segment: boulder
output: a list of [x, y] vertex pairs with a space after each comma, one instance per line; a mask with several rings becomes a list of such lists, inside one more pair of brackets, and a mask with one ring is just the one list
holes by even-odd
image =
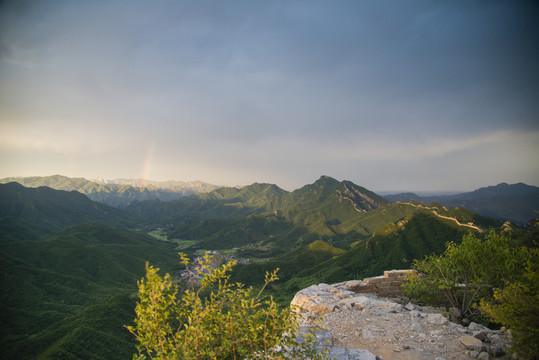
[[482, 331], [480, 330], [487, 331], [491, 331], [485, 326], [480, 324], [474, 323], [476, 322], [471, 322], [468, 326], [468, 328], [472, 331]]
[[435, 314], [431, 313], [427, 315], [427, 321], [429, 324], [444, 325], [448, 323], [448, 319], [446, 318], [441, 314]]
[[484, 345], [483, 345], [482, 341], [472, 336], [468, 335], [464, 335], [464, 336], [458, 338], [458, 339], [462, 345], [466, 348], [470, 350], [481, 351]]
[[405, 305], [404, 308], [405, 309], [409, 311], [415, 310], [416, 307], [415, 306], [413, 303], [409, 303]]
[[473, 334], [474, 337], [482, 341], [486, 339], [487, 337], [487, 332], [483, 330], [479, 330], [481, 331], [474, 331]]

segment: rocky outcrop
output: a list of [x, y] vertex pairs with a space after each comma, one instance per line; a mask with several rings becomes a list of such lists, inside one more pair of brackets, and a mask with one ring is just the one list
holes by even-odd
[[337, 191], [340, 201], [345, 200], [349, 200], [352, 204], [355, 210], [359, 212], [363, 212], [375, 209], [388, 203], [387, 200], [368, 190], [364, 188], [358, 186], [348, 181], [342, 181], [342, 189]]
[[[405, 303], [399, 298], [386, 298], [370, 293], [358, 293], [354, 291], [363, 287], [355, 280], [332, 285], [324, 284], [314, 285], [298, 292], [292, 301], [291, 306], [299, 315], [302, 326], [321, 326], [324, 330], [320, 335], [324, 342], [329, 344], [331, 353], [338, 360], [361, 359], [373, 359], [377, 358], [386, 360], [399, 359], [438, 360], [465, 359], [509, 359], [507, 332], [491, 330], [481, 325], [472, 323], [467, 327], [448, 321], [441, 309], [420, 306], [410, 303]], [[366, 357], [360, 357], [358, 350], [368, 351], [360, 353]]]

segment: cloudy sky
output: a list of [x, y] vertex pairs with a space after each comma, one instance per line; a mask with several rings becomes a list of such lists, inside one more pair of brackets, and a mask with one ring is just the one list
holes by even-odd
[[147, 178], [155, 180], [199, 180], [221, 185], [244, 185], [256, 182], [270, 182], [291, 190], [316, 180], [322, 174], [352, 181], [375, 191], [404, 190], [465, 191], [502, 182], [539, 185], [539, 7], [538, 1], [362, 1], [154, 1], [142, 0], [82, 1], [5, 1], [0, 4], [0, 177], [60, 174], [88, 178]]

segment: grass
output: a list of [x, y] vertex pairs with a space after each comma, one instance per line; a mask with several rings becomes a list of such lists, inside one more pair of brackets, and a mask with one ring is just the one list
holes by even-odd
[[149, 235], [156, 239], [164, 241], [168, 241], [168, 236], [164, 233], [163, 229], [159, 228], [148, 232], [148, 236]]
[[178, 245], [176, 248], [178, 250], [184, 250], [189, 248], [196, 244], [199, 241], [195, 240], [185, 240], [181, 239], [169, 238], [168, 237], [163, 229], [159, 228], [146, 233], [150, 236], [158, 240], [170, 242], [172, 242]]

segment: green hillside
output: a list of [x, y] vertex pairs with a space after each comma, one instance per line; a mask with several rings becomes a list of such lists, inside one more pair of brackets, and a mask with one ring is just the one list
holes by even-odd
[[38, 226], [13, 217], [8, 217], [0, 220], [0, 244], [9, 242], [28, 241], [34, 241], [45, 240], [54, 234], [55, 230], [50, 228]]
[[[245, 261], [234, 270], [232, 280], [256, 286], [264, 279], [264, 272], [279, 268], [280, 281], [273, 284], [270, 293], [285, 307], [298, 290], [316, 283], [330, 283], [382, 274], [384, 270], [410, 267], [412, 259], [443, 250], [447, 241], [459, 242], [465, 232], [500, 226], [500, 222], [460, 208], [448, 209], [437, 203], [426, 205], [420, 202], [392, 204], [374, 193], [352, 183], [325, 177], [290, 193], [274, 185], [257, 183], [241, 188], [220, 188], [208, 193], [194, 195], [173, 201], [134, 201], [125, 211], [98, 203], [75, 191], [59, 191], [48, 187], [26, 188], [16, 183], [0, 184], [0, 258], [2, 262], [0, 307], [2, 326], [0, 338], [4, 351], [1, 358], [40, 359], [101, 359], [128, 358], [133, 352], [133, 337], [121, 326], [133, 322], [136, 283], [144, 274], [145, 261], [172, 273], [179, 268], [176, 246], [191, 254], [201, 250], [220, 250], [223, 257], [232, 255]], [[168, 241], [157, 240], [148, 236], [146, 232], [163, 239]], [[128, 231], [136, 227], [140, 232]]]
[[[65, 230], [48, 240], [35, 242], [20, 242], [2, 245], [0, 255], [3, 266], [1, 280], [2, 293], [1, 298], [2, 330], [1, 334], [3, 349], [10, 349], [6, 358], [33, 358], [39, 354], [48, 354], [45, 358], [55, 359], [63, 347], [79, 347], [78, 353], [87, 355], [72, 358], [90, 358], [94, 347], [102, 347], [101, 340], [105, 334], [127, 340], [123, 349], [126, 354], [125, 346], [132, 346], [122, 328], [105, 314], [115, 308], [119, 311], [117, 315], [124, 324], [132, 321], [134, 302], [126, 297], [136, 291], [136, 283], [144, 274], [144, 265], [147, 261], [168, 271], [177, 269], [178, 260], [171, 244], [155, 240], [147, 236], [116, 229], [102, 224], [80, 224]], [[94, 319], [89, 315], [95, 312], [101, 315]], [[81, 340], [76, 334], [86, 334]], [[106, 343], [115, 343], [110, 340]]]
[[211, 192], [193, 195], [174, 201], [165, 202], [157, 200], [153, 201], [138, 201], [131, 204], [126, 210], [143, 218], [150, 224], [158, 223], [163, 224], [177, 223], [185, 219], [201, 220], [236, 217], [242, 217], [269, 211], [280, 204], [281, 199], [287, 192], [272, 184], [260, 184], [256, 183], [242, 188], [233, 188], [227, 187], [219, 188]]
[[461, 221], [463, 227], [474, 228], [481, 226], [499, 226], [497, 222], [462, 209], [448, 210], [440, 206], [426, 206], [421, 203], [391, 203], [371, 191], [347, 181], [340, 182], [330, 177], [323, 176], [315, 182], [290, 193], [270, 184], [254, 184], [241, 188], [221, 188], [206, 194], [195, 195], [171, 202], [152, 201], [148, 202], [137, 202], [128, 207], [129, 212], [146, 219], [148, 226], [160, 225], [170, 240], [188, 241], [193, 245], [185, 250], [238, 248], [237, 255], [251, 257], [272, 257], [299, 246], [318, 240], [322, 240], [340, 248], [347, 249], [351, 243], [367, 238], [388, 225], [394, 225], [418, 212], [427, 211], [449, 219], [448, 221]]
[[52, 189], [48, 187], [28, 188], [16, 183], [0, 184], [0, 220], [12, 217], [36, 226], [52, 229], [57, 231], [69, 226], [84, 222], [102, 222], [126, 227], [137, 222], [137, 218], [130, 214], [97, 202], [92, 201], [77, 191], [61, 191]]
[[244, 265], [238, 265], [233, 274], [234, 281], [258, 284], [266, 272], [279, 267], [279, 279], [273, 295], [283, 303], [289, 302], [296, 292], [313, 284], [322, 283], [334, 283], [354, 279], [359, 279], [382, 274], [384, 270], [409, 268], [413, 260], [434, 252], [439, 253], [445, 249], [445, 244], [449, 241], [460, 242], [464, 234], [469, 230], [449, 221], [443, 220], [429, 212], [423, 211], [412, 215], [400, 225], [391, 226], [392, 231], [387, 231], [353, 243], [348, 250], [339, 249], [321, 240], [312, 243], [289, 251], [264, 263]]

